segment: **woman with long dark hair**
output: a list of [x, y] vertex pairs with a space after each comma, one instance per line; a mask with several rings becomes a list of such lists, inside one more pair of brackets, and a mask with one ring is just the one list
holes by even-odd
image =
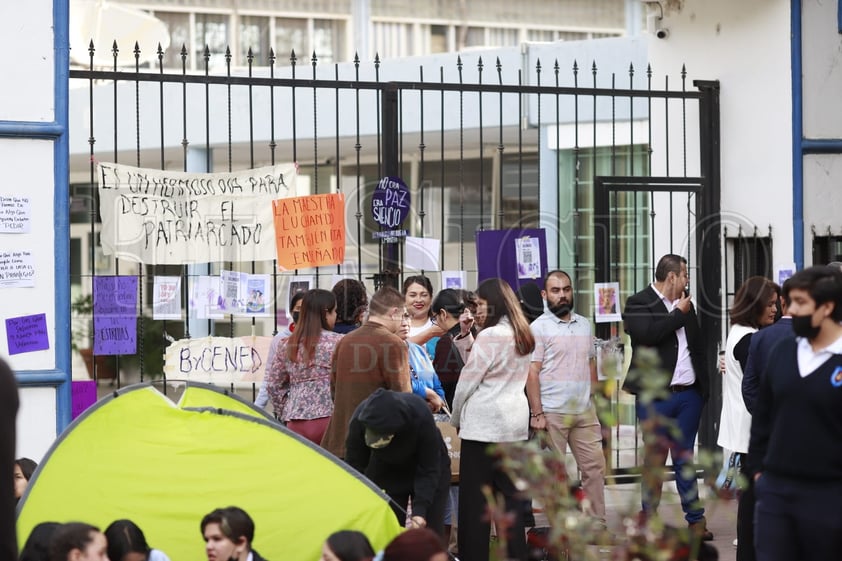
[[319, 445], [333, 411], [333, 405], [330, 393], [330, 368], [333, 349], [343, 335], [332, 332], [336, 318], [336, 301], [332, 292], [321, 289], [312, 289], [305, 294], [298, 323], [292, 335], [282, 342], [266, 372], [268, 393], [272, 401], [276, 416], [291, 430]]
[[366, 289], [363, 283], [355, 279], [346, 278], [339, 281], [334, 285], [332, 291], [336, 299], [337, 309], [337, 319], [333, 330], [338, 333], [346, 334], [360, 326], [364, 315], [367, 309], [368, 301]]
[[474, 339], [472, 330], [474, 321], [472, 313], [464, 301], [462, 291], [454, 289], [446, 289], [439, 292], [433, 300], [431, 307], [434, 322], [445, 332], [436, 343], [433, 366], [440, 379], [448, 406], [452, 405], [456, 385], [468, 356], [468, 349], [472, 346]]
[[505, 281], [495, 278], [482, 282], [477, 290], [477, 316], [482, 318], [483, 329], [478, 333], [456, 387], [453, 403], [451, 423], [460, 431], [461, 440], [458, 536], [460, 558], [464, 561], [486, 561], [489, 557], [489, 543], [490, 525], [485, 515], [487, 505], [483, 490], [487, 486], [504, 497], [506, 509], [512, 516], [512, 523], [508, 530], [508, 554], [510, 558], [523, 560], [527, 558], [523, 516], [523, 500], [516, 497], [517, 491], [512, 481], [489, 451], [491, 444], [528, 440], [529, 413], [525, 389], [531, 357], [535, 344], [530, 328], [513, 291]]
[[[726, 464], [723, 470], [723, 482], [731, 475], [730, 489], [736, 489], [738, 468], [745, 475], [746, 464], [745, 459], [748, 451], [751, 423], [751, 416], [743, 400], [742, 381], [748, 359], [751, 336], [760, 329], [775, 322], [780, 287], [763, 276], [751, 276], [741, 285], [736, 294], [730, 312], [731, 326], [725, 344], [725, 369], [722, 382], [723, 391], [719, 433], [717, 444], [723, 448]], [[754, 554], [752, 525], [754, 508], [753, 481], [747, 479], [747, 486], [740, 497], [738, 506], [737, 535], [742, 544], [738, 542], [737, 560], [754, 560]]]

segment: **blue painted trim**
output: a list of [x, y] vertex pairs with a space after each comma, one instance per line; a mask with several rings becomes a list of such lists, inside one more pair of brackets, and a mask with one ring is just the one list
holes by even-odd
[[792, 91], [792, 179], [793, 183], [792, 194], [793, 209], [792, 213], [793, 221], [793, 259], [796, 269], [802, 269], [804, 265], [804, 228], [803, 205], [803, 124], [802, 95], [803, 88], [802, 77], [802, 41], [801, 0], [791, 0], [791, 69]]
[[54, 83], [55, 99], [55, 121], [61, 132], [54, 143], [54, 217], [55, 237], [54, 241], [55, 267], [55, 342], [56, 364], [58, 371], [64, 373], [64, 381], [57, 387], [56, 427], [58, 435], [71, 423], [71, 376], [70, 320], [69, 205], [69, 133], [69, 0], [53, 0], [54, 49], [55, 79]]
[[68, 377], [66, 371], [57, 369], [55, 370], [22, 371], [16, 371], [16, 376], [18, 384], [22, 386], [57, 386], [67, 381]]
[[838, 32], [842, 34], [842, 0], [837, 1], [837, 22]]
[[804, 138], [802, 141], [802, 154], [842, 154], [842, 139], [808, 139]]
[[33, 122], [11, 121], [0, 121], [0, 137], [16, 137], [52, 139], [60, 137], [66, 130], [67, 122], [63, 126], [58, 122]]

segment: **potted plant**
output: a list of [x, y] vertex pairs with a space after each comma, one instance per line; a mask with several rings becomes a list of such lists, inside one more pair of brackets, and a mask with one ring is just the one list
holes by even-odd
[[71, 345], [71, 350], [79, 352], [85, 364], [89, 377], [94, 379], [94, 359], [96, 359], [96, 379], [116, 379], [116, 361], [113, 356], [101, 355], [94, 357], [92, 346], [93, 334], [91, 322], [93, 317], [93, 303], [91, 294], [77, 296], [71, 303], [72, 324]]

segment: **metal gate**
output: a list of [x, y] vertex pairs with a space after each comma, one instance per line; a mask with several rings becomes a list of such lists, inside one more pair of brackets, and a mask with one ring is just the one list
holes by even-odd
[[[138, 329], [139, 351], [137, 357], [116, 357], [116, 385], [135, 379], [120, 366], [136, 361], [140, 381], [161, 375], [145, 358], [151, 345], [158, 358], [170, 340], [200, 333], [276, 333], [283, 322], [283, 288], [293, 275], [261, 263], [212, 263], [200, 266], [152, 266], [106, 259], [97, 251], [100, 222], [95, 166], [99, 160], [181, 171], [235, 170], [284, 161], [296, 161], [313, 194], [342, 191], [347, 199], [349, 264], [312, 271], [317, 286], [327, 287], [334, 275], [349, 274], [369, 283], [397, 283], [405, 273], [403, 245], [371, 240], [374, 227], [367, 208], [376, 179], [392, 174], [406, 178], [415, 202], [406, 228], [416, 237], [438, 239], [440, 271], [421, 271], [435, 279], [442, 270], [465, 271], [470, 284], [476, 273], [475, 232], [490, 229], [542, 227], [548, 230], [549, 266], [570, 269], [575, 279], [577, 308], [588, 316], [594, 306], [593, 283], [618, 279], [626, 296], [646, 286], [661, 247], [686, 254], [694, 271], [704, 333], [717, 333], [707, 341], [708, 356], [713, 360], [719, 335], [719, 203], [718, 84], [697, 81], [689, 91], [682, 68], [680, 90], [653, 87], [653, 71], [647, 67], [644, 78], [630, 65], [624, 76], [599, 74], [595, 61], [586, 71], [573, 59], [564, 68], [555, 57], [550, 67], [516, 49], [497, 54], [493, 66], [478, 52], [412, 68], [408, 61], [320, 65], [315, 52], [304, 67], [294, 51], [282, 67], [272, 51], [265, 67], [250, 57], [247, 68], [233, 68], [227, 55], [224, 75], [211, 74], [210, 51], [204, 53], [204, 73], [188, 73], [187, 49], [181, 48], [182, 69], [163, 68], [164, 54], [159, 47], [157, 68], [118, 69], [115, 43], [113, 69], [94, 69], [94, 44], [90, 45], [91, 68], [70, 70], [71, 83], [87, 86], [71, 99], [71, 136], [86, 138], [89, 151], [71, 151], [71, 221], [81, 233], [71, 246], [72, 283], [79, 299], [90, 293], [94, 275], [137, 275], [139, 291]], [[182, 276], [182, 303], [189, 301], [188, 287], [196, 274], [216, 274], [222, 269], [271, 272], [275, 295], [271, 320], [196, 322], [185, 308], [182, 321], [152, 321], [148, 316], [151, 277], [164, 274]], [[674, 244], [656, 236], [657, 198], [647, 193], [668, 190], [670, 218], [674, 213], [673, 197], [686, 196], [686, 236]], [[700, 433], [703, 444], [713, 443], [711, 418], [718, 417], [718, 404], [711, 403]], [[620, 460], [619, 445], [612, 466], [619, 474], [638, 463]], [[603, 339], [622, 335], [620, 325], [598, 327]], [[617, 395], [614, 405], [617, 410], [634, 411], [622, 397]], [[619, 239], [632, 237], [636, 250], [630, 253]], [[666, 172], [652, 177], [652, 169], [663, 162]], [[93, 378], [101, 378], [100, 366], [93, 362]], [[617, 220], [625, 212], [637, 218]]]

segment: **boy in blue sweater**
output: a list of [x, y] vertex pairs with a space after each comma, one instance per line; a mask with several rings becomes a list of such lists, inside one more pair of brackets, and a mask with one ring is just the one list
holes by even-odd
[[815, 266], [796, 273], [785, 288], [795, 339], [784, 339], [775, 346], [760, 376], [760, 386], [752, 420], [749, 456], [756, 459], [755, 547], [758, 561], [798, 560], [803, 561], [838, 559], [842, 550], [842, 397], [842, 271], [835, 267]]

